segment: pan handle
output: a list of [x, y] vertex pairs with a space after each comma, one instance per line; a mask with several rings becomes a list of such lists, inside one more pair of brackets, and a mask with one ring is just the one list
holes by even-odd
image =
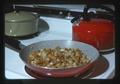
[[21, 43], [21, 42], [11, 37], [5, 35], [4, 39], [6, 44], [11, 48], [15, 49], [15, 50], [19, 51], [26, 46], [22, 44]]

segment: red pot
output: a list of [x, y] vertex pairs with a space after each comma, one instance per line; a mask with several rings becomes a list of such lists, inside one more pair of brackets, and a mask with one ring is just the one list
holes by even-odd
[[[106, 51], [112, 50], [114, 49], [115, 31], [115, 26], [112, 20], [110, 20], [102, 18], [93, 18], [85, 17], [88, 15], [84, 15], [83, 20], [81, 20], [73, 25], [72, 32], [72, 39], [76, 41], [79, 41], [87, 43], [92, 45], [101, 51], [101, 52]], [[88, 9], [88, 8], [84, 10], [84, 12], [86, 11], [87, 13]]]

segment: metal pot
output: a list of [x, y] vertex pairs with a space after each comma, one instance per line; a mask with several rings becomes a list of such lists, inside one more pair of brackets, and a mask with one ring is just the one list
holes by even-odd
[[34, 15], [32, 14], [34, 13], [22, 11], [15, 11], [5, 14], [5, 35], [9, 36], [18, 37], [23, 37], [24, 36], [33, 34], [38, 32], [38, 25], [37, 27], [38, 23], [38, 20], [36, 16]]

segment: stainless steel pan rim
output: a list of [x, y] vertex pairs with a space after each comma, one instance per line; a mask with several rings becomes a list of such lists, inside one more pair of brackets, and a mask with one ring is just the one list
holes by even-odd
[[54, 68], [46, 67], [38, 66], [40, 67], [36, 66], [30, 64], [30, 66], [37, 68], [43, 69], [54, 70], [66, 70], [75, 68], [79, 68], [77, 67], [81, 68], [86, 65], [88, 65], [93, 62], [90, 62], [90, 63], [79, 66], [66, 68]]
[[88, 57], [89, 58], [91, 59], [91, 62], [87, 64], [86, 65], [88, 65], [98, 59], [99, 55], [99, 54], [98, 50], [91, 45], [81, 42], [74, 41], [70, 40], [45, 40], [47, 41], [42, 41], [35, 43], [34, 43], [30, 45], [29, 45], [21, 50], [20, 55], [21, 59], [25, 62], [25, 64], [29, 66], [29, 65], [37, 68], [41, 68], [45, 69], [56, 70], [62, 69], [63, 70], [74, 68], [81, 67], [85, 66], [84, 65], [75, 67], [65, 68], [55, 68], [43, 67], [39, 67], [31, 65], [28, 63], [28, 56], [32, 51], [36, 51], [41, 49], [44, 48], [54, 48], [59, 46], [61, 48], [78, 48], [84, 52], [82, 53], [85, 53]]

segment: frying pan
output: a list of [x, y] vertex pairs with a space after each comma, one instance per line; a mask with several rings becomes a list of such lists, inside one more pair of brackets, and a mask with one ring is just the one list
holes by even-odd
[[[32, 45], [24, 46], [24, 45], [19, 42], [19, 41], [7, 36], [5, 36], [5, 42], [9, 45], [19, 50], [19, 55], [21, 59], [25, 64], [28, 68], [43, 76], [52, 77], [71, 77], [79, 74], [79, 75], [83, 73], [89, 69], [90, 69], [94, 66], [94, 62], [98, 59], [99, 55], [99, 53], [97, 49], [90, 45], [85, 43], [75, 41], [67, 40], [51, 40], [41, 41], [36, 43], [30, 44]], [[28, 63], [28, 58], [29, 54], [33, 51], [35, 51], [39, 50], [43, 48], [54, 48], [59, 46], [61, 48], [78, 48], [82, 50], [84, 54], [85, 54], [90, 58], [92, 59], [91, 62], [85, 65], [76, 67], [66, 68], [61, 69], [53, 68], [40, 67], [36, 67]], [[22, 45], [22, 47], [20, 46]]]

